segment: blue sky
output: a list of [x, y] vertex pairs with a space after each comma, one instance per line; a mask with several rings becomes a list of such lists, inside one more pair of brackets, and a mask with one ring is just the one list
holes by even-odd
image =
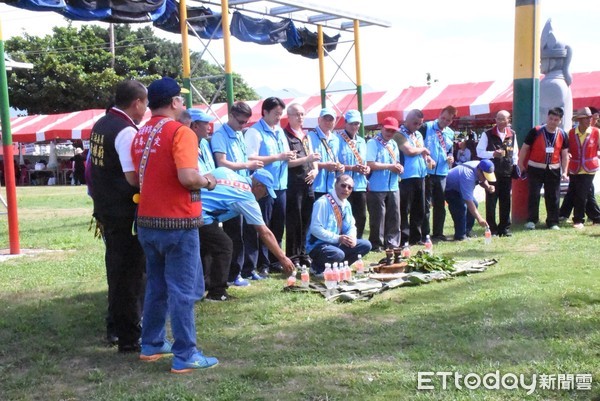
[[[512, 80], [513, 72], [514, 25], [514, 0], [481, 1], [477, 0], [421, 0], [409, 3], [389, 0], [346, 0], [329, 2], [333, 6], [354, 11], [361, 10], [366, 14], [388, 20], [393, 28], [361, 27], [363, 85], [369, 90], [399, 90], [408, 86], [420, 86], [426, 84], [426, 73], [431, 73], [433, 78], [444, 84], [490, 80]], [[290, 93], [316, 94], [319, 90], [319, 74], [317, 61], [290, 54], [279, 45], [265, 46], [245, 43], [232, 38], [232, 69], [242, 75], [251, 86], [286, 90]], [[574, 51], [571, 72], [582, 72], [600, 69], [600, 59], [597, 54], [600, 37], [600, 2], [585, 0], [560, 1], [556, 0], [541, 0], [541, 26], [551, 17], [559, 40], [571, 46]], [[26, 32], [37, 36], [49, 33], [52, 26], [68, 24], [61, 16], [54, 13], [31, 12], [0, 4], [0, 17], [4, 39]], [[344, 64], [344, 69], [350, 76], [354, 77], [353, 51]], [[218, 41], [210, 47], [214, 55], [222, 61], [224, 48]], [[349, 50], [348, 45], [340, 45], [334, 56], [339, 62]], [[336, 68], [331, 61], [325, 67], [327, 82]], [[157, 31], [160, 36], [175, 41], [180, 40], [178, 35]], [[201, 51], [198, 39], [192, 38], [190, 44], [192, 50]], [[338, 74], [332, 81], [348, 81], [345, 76]], [[352, 33], [343, 33], [342, 40], [352, 40]], [[325, 29], [325, 33], [332, 34], [337, 32]], [[365, 2], [370, 5], [370, 10], [364, 7]]]

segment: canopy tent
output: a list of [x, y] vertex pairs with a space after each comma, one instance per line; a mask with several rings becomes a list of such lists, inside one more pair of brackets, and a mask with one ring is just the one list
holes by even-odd
[[[489, 81], [485, 82], [439, 85], [406, 88], [401, 91], [373, 92], [363, 94], [364, 124], [368, 127], [376, 127], [387, 117], [392, 116], [402, 121], [409, 110], [416, 108], [423, 110], [426, 120], [435, 119], [446, 105], [457, 106], [459, 119], [457, 128], [479, 126], [491, 123], [495, 114], [502, 109], [512, 111], [512, 82]], [[13, 141], [26, 143], [59, 140], [89, 139], [92, 126], [106, 112], [100, 108], [76, 112], [53, 115], [36, 115], [11, 119]], [[600, 71], [573, 74], [572, 92], [574, 109], [586, 106], [592, 106], [600, 109]], [[320, 95], [283, 99], [286, 104], [297, 103], [302, 104], [306, 111], [305, 128], [313, 128], [316, 124], [321, 105]], [[328, 96], [328, 106], [334, 107], [340, 117], [346, 110], [358, 108], [356, 94], [342, 94], [338, 93]], [[227, 121], [227, 103], [213, 104], [209, 109], [205, 106], [197, 106], [217, 118], [212, 124], [214, 130]], [[253, 112], [249, 125], [260, 119], [262, 100], [248, 102]], [[344, 123], [342, 117], [338, 122], [337, 127], [342, 128]], [[287, 124], [287, 119], [284, 115], [281, 125]], [[143, 122], [151, 116], [148, 111]]]

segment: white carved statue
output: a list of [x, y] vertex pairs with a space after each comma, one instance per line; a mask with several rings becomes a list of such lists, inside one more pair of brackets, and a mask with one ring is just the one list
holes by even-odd
[[569, 70], [572, 54], [572, 50], [570, 46], [564, 44], [557, 40], [552, 27], [551, 20], [549, 18], [543, 29], [541, 37], [541, 73], [546, 75], [540, 82], [540, 92], [539, 119], [540, 123], [546, 121], [548, 110], [555, 107], [561, 107], [564, 112], [561, 127], [568, 132], [572, 127], [572, 118], [573, 110], [572, 93], [570, 87], [572, 80], [572, 76]]

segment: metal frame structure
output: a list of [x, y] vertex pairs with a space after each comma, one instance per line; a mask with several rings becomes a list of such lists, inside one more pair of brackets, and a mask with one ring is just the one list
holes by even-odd
[[[362, 85], [360, 55], [360, 27], [368, 26], [391, 27], [391, 23], [381, 19], [343, 10], [324, 4], [318, 4], [308, 1], [300, 0], [208, 0], [199, 2], [203, 6], [211, 5], [221, 7], [222, 18], [221, 23], [223, 27], [229, 27], [229, 11], [233, 10], [245, 13], [257, 14], [263, 18], [287, 18], [299, 23], [316, 26], [318, 35], [319, 70], [321, 99], [322, 107], [326, 107], [328, 88], [338, 72], [343, 72], [355, 85], [358, 108], [362, 116]], [[339, 43], [351, 43], [350, 49], [339, 63], [326, 50], [323, 45], [323, 27], [344, 32], [353, 32], [353, 40]], [[188, 33], [189, 26], [186, 11], [186, 0], [182, 0], [180, 5], [184, 84], [190, 91], [187, 101], [188, 108], [192, 105], [191, 92], [195, 92], [205, 101], [199, 92], [191, 87], [191, 72], [189, 60]], [[227, 101], [230, 108], [233, 103], [233, 87], [230, 46], [230, 36], [229, 29], [223, 29], [224, 54], [225, 64], [222, 68], [224, 72]], [[347, 57], [354, 48], [355, 62], [355, 76], [354, 80], [343, 69], [343, 64]], [[325, 57], [326, 53], [337, 67], [331, 79], [326, 84], [325, 75]], [[216, 61], [215, 57], [207, 50], [211, 40], [206, 42], [199, 38], [204, 48], [202, 55], [206, 52]], [[364, 134], [364, 126], [361, 125], [361, 134]], [[213, 102], [206, 102], [209, 108]], [[196, 3], [194, 0], [188, 3]]]

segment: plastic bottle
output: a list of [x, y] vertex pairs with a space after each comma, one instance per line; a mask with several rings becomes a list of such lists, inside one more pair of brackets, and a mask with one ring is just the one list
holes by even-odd
[[288, 276], [287, 282], [287, 286], [290, 287], [294, 286], [296, 283], [296, 279], [297, 271], [295, 270], [294, 269], [289, 277]]
[[433, 245], [431, 239], [429, 235], [426, 235], [426, 237], [424, 245], [424, 249], [425, 253], [432, 254], [433, 254]]
[[359, 253], [358, 258], [354, 265], [355, 267], [356, 274], [357, 276], [361, 276], [365, 274], [364, 273], [365, 267], [364, 262], [362, 259], [362, 255], [360, 254]]
[[489, 226], [487, 226], [485, 230], [484, 239], [485, 246], [486, 245], [490, 245], [492, 241], [492, 235]]
[[405, 242], [402, 249], [401, 254], [402, 258], [406, 259], [410, 258], [411, 254], [411, 252], [410, 247], [408, 242]]
[[338, 267], [338, 263], [336, 262], [334, 262], [333, 267], [333, 271], [336, 283], [340, 282], [342, 278]]
[[309, 271], [305, 265], [303, 265], [301, 269], [301, 281], [302, 287], [306, 287], [305, 288], [309, 287], [310, 279]]
[[344, 280], [347, 281], [351, 281], [352, 277], [352, 273], [350, 268], [349, 265], [348, 261], [345, 261], [344, 264]]
[[327, 289], [327, 293], [328, 297], [331, 293], [331, 291], [336, 285], [336, 281], [335, 274], [332, 268], [330, 263], [325, 263], [325, 269], [323, 274], [325, 282], [325, 285]]

